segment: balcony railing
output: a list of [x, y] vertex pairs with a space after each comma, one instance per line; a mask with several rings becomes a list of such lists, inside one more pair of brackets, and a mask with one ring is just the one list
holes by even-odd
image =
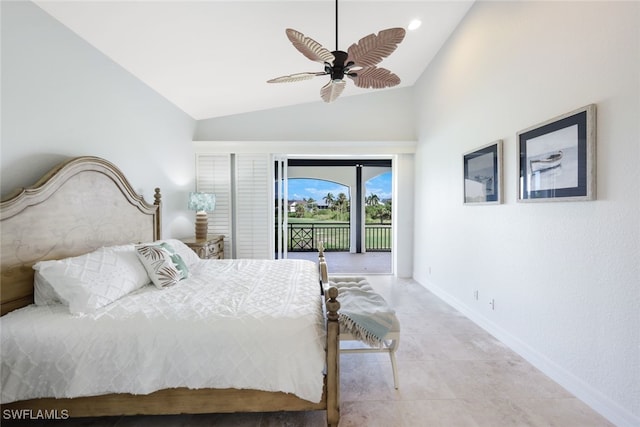
[[[350, 223], [289, 223], [287, 229], [287, 250], [291, 252], [308, 251], [317, 251], [319, 242], [322, 241], [326, 251], [350, 251]], [[367, 251], [390, 251], [392, 239], [391, 232], [391, 225], [365, 225], [365, 247]]]

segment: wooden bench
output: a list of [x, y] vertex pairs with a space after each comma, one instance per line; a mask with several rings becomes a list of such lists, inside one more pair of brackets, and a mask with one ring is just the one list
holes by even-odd
[[[400, 322], [394, 314], [391, 328], [384, 338], [384, 343], [382, 347], [377, 347], [365, 346], [357, 348], [344, 348], [340, 347], [340, 353], [388, 353], [391, 361], [395, 389], [399, 389], [399, 382], [397, 368], [396, 352], [398, 348], [400, 339]], [[361, 286], [370, 286], [365, 277], [353, 277], [329, 276], [327, 264], [324, 255], [324, 249], [323, 242], [319, 242], [319, 264], [318, 262], [321, 289], [327, 289], [337, 283], [348, 281], [353, 281], [357, 283]], [[354, 335], [348, 332], [347, 333], [341, 325], [340, 337], [340, 341], [356, 341], [361, 342]]]
[[[357, 353], [387, 353], [390, 358], [393, 373], [394, 387], [398, 390], [399, 384], [397, 365], [396, 352], [398, 348], [400, 339], [400, 322], [394, 314], [392, 325], [388, 333], [385, 335], [383, 345], [379, 347], [368, 346], [351, 333], [344, 329], [344, 325], [341, 325], [339, 341], [356, 341], [362, 344], [360, 347], [351, 347], [345, 348], [341, 345], [340, 350], [340, 354]], [[327, 287], [335, 286], [339, 289], [345, 286], [357, 286], [369, 292], [374, 292], [366, 278], [354, 276], [327, 276], [327, 281], [325, 283]]]

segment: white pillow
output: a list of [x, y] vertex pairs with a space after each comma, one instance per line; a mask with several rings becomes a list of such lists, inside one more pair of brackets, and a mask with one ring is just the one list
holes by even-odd
[[41, 306], [48, 305], [61, 304], [61, 300], [50, 283], [46, 280], [37, 269], [34, 276], [34, 304]]
[[144, 267], [137, 258], [134, 245], [105, 247], [84, 255], [60, 260], [43, 261], [36, 263], [33, 267], [45, 281], [49, 283], [63, 304], [67, 305], [71, 313], [90, 313], [101, 307], [105, 306], [134, 291], [149, 283], [149, 277]]
[[136, 252], [139, 259], [144, 266], [151, 280], [157, 288], [161, 289], [175, 285], [181, 280], [188, 277], [189, 273], [188, 267], [182, 258], [168, 242], [156, 242], [151, 244], [145, 244], [136, 246]]
[[198, 255], [189, 247], [183, 242], [177, 239], [168, 239], [155, 242], [157, 243], [168, 243], [183, 260], [189, 269], [193, 267], [196, 264], [201, 261]]

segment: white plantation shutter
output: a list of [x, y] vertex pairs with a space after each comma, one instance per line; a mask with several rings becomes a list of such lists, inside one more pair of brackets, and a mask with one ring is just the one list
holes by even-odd
[[197, 191], [214, 193], [216, 197], [216, 204], [214, 212], [208, 214], [208, 234], [221, 234], [225, 236], [225, 249], [224, 247], [225, 258], [231, 258], [233, 241], [231, 220], [232, 216], [231, 193], [231, 155], [227, 154], [198, 154], [196, 157], [196, 185]]
[[274, 205], [273, 197], [271, 197], [273, 182], [271, 175], [270, 154], [235, 154], [235, 161], [235, 239], [236, 258], [271, 259], [274, 251], [271, 241], [271, 231], [274, 227], [272, 216]]
[[273, 198], [273, 180], [269, 154], [206, 154], [196, 154], [196, 187], [198, 191], [213, 192], [216, 196], [216, 207], [214, 212], [209, 214], [209, 234], [223, 234], [225, 238], [225, 258], [240, 258], [271, 259], [274, 253], [272, 237], [274, 203]]

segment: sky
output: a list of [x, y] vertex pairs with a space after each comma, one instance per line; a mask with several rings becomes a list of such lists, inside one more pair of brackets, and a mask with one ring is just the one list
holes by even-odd
[[[291, 200], [298, 200], [307, 199], [311, 197], [318, 202], [322, 203], [325, 196], [331, 192], [336, 198], [339, 193], [344, 193], [349, 197], [348, 187], [334, 182], [311, 179], [295, 178], [288, 180], [288, 198]], [[365, 195], [376, 194], [381, 201], [392, 197], [391, 184], [392, 172], [386, 172], [371, 179], [365, 183], [366, 191]]]

